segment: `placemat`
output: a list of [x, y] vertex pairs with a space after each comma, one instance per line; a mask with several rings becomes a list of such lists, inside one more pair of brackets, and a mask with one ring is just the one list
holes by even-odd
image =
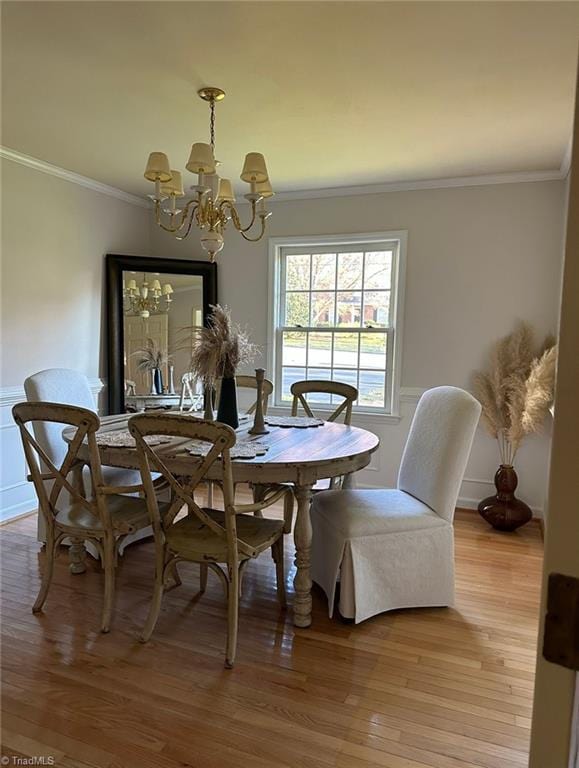
[[[268, 446], [256, 440], [240, 440], [230, 450], [230, 456], [232, 460], [239, 459], [250, 459], [260, 455], [264, 455], [268, 451]], [[187, 450], [191, 455], [204, 456], [211, 450], [212, 444], [206, 442], [201, 440], [194, 440], [189, 444]]]
[[[96, 441], [99, 446], [115, 448], [134, 448], [136, 445], [135, 440], [127, 429], [105, 431], [96, 433]], [[157, 445], [171, 442], [172, 438], [168, 436], [153, 435], [144, 437], [145, 442], [150, 445]]]
[[305, 428], [318, 427], [324, 424], [323, 420], [314, 417], [300, 416], [289, 416], [285, 417], [273, 416], [265, 416], [265, 422], [271, 426], [276, 426], [286, 428], [294, 427], [295, 428]]

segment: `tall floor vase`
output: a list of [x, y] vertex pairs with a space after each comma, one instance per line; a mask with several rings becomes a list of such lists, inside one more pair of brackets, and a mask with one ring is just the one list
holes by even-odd
[[478, 510], [481, 516], [494, 528], [498, 530], [510, 532], [527, 523], [532, 517], [532, 511], [528, 505], [515, 497], [515, 491], [518, 484], [518, 478], [513, 466], [501, 464], [495, 475], [494, 481], [497, 491], [495, 495], [486, 498], [478, 504]]

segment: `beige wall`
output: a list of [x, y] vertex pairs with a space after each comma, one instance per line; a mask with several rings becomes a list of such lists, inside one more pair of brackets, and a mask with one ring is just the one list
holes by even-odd
[[[560, 288], [564, 182], [537, 182], [282, 202], [274, 203], [270, 234], [274, 236], [408, 229], [408, 254], [403, 355], [401, 419], [396, 425], [360, 415], [355, 421], [376, 431], [383, 443], [371, 466], [361, 474], [360, 481], [369, 486], [393, 484], [415, 404], [415, 391], [444, 383], [468, 387], [472, 370], [480, 365], [491, 341], [509, 330], [517, 317], [529, 320], [543, 333], [556, 328]], [[32, 371], [55, 365], [77, 368], [92, 377], [103, 374], [103, 255], [108, 251], [203, 259], [196, 233], [181, 243], [155, 228], [149, 211], [8, 161], [3, 163], [4, 205], [3, 252], [3, 386], [19, 386]], [[230, 306], [235, 320], [247, 325], [265, 354], [267, 336], [268, 268], [267, 241], [248, 245], [232, 231], [218, 260], [220, 300]], [[550, 424], [545, 425], [546, 435], [531, 437], [522, 448], [518, 462], [521, 496], [539, 512], [545, 502]], [[472, 505], [493, 490], [491, 482], [498, 461], [495, 443], [479, 430], [461, 492], [461, 504]], [[32, 227], [26, 210], [31, 194], [41, 202]]]
[[104, 374], [103, 356], [104, 256], [107, 252], [146, 253], [148, 246], [148, 211], [117, 199], [6, 160], [2, 162], [2, 250], [0, 416], [0, 519], [8, 519], [36, 507], [36, 501], [32, 485], [26, 481], [26, 469], [18, 432], [11, 418], [11, 406], [23, 397], [22, 386], [24, 379], [33, 372], [50, 367], [67, 367], [82, 370], [93, 382], [95, 395], [98, 390], [97, 377]]
[[[402, 380], [404, 388], [426, 388], [446, 383], [468, 387], [472, 370], [480, 366], [491, 341], [510, 330], [518, 317], [532, 322], [542, 334], [556, 329], [560, 294], [564, 183], [556, 181], [403, 192], [273, 203], [269, 234], [273, 236], [315, 235], [408, 229], [408, 240]], [[249, 245], [233, 232], [226, 235], [226, 246], [218, 257], [220, 301], [229, 305], [236, 320], [249, 325], [255, 340], [265, 350], [267, 337], [268, 267], [267, 241]], [[402, 402], [402, 420], [397, 426], [359, 417], [356, 422], [376, 430], [383, 444], [370, 469], [361, 474], [364, 483], [377, 486], [393, 482], [414, 407], [411, 401]], [[521, 496], [537, 510], [543, 509], [546, 488], [550, 424], [545, 424], [546, 435], [531, 437], [522, 447], [519, 458]], [[496, 445], [479, 429], [461, 493], [462, 504], [472, 504], [493, 491], [491, 480], [498, 463]], [[183, 242], [176, 241], [152, 225], [151, 249], [155, 254], [185, 258], [204, 258], [195, 233]]]
[[50, 367], [77, 368], [91, 378], [104, 374], [103, 357], [104, 255], [108, 252], [146, 254], [149, 240], [149, 214], [147, 210], [7, 160], [2, 160], [2, 357], [1, 380], [3, 387], [22, 385], [24, 378], [35, 371]]
[[546, 532], [542, 605], [533, 718], [530, 768], [575, 768], [576, 762], [571, 760], [571, 734], [573, 711], [575, 706], [575, 748], [579, 750], [579, 684], [576, 673], [569, 669], [546, 661], [542, 656], [547, 580], [550, 573], [561, 573], [579, 579], [579, 411], [577, 400], [579, 389], [579, 107], [579, 93], [578, 89], [574, 135], [574, 156], [571, 168], [563, 289], [560, 324], [560, 341], [551, 468], [549, 487], [549, 523]]

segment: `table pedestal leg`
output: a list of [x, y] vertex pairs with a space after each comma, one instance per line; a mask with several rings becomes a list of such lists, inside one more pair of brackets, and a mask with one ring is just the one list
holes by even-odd
[[295, 558], [296, 574], [294, 580], [294, 587], [295, 593], [293, 609], [295, 626], [304, 628], [311, 626], [311, 614], [312, 606], [311, 589], [312, 585], [311, 572], [311, 555], [312, 529], [310, 515], [310, 505], [312, 494], [312, 485], [296, 486], [295, 495], [297, 501], [297, 514], [294, 532], [294, 538], [296, 550]]
[[[259, 484], [253, 484], [252, 490], [253, 498], [254, 503], [262, 502], [266, 494], [267, 486]], [[261, 518], [263, 518], [263, 512], [260, 510], [256, 512], [255, 511], [254, 516]]]
[[84, 541], [81, 539], [71, 538], [71, 543], [69, 549], [69, 564], [70, 572], [75, 575], [84, 573], [86, 570], [86, 553]]

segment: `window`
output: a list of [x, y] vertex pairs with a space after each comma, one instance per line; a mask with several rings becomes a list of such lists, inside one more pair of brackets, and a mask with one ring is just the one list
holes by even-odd
[[[396, 415], [399, 384], [404, 253], [406, 232], [376, 235], [306, 238], [276, 238], [270, 240], [272, 303], [270, 310], [270, 368], [275, 374], [275, 406], [288, 406], [291, 402], [290, 386], [293, 382], [305, 379], [338, 380], [356, 386], [360, 394], [354, 410]], [[315, 394], [308, 397], [320, 409], [333, 406], [329, 395]]]

